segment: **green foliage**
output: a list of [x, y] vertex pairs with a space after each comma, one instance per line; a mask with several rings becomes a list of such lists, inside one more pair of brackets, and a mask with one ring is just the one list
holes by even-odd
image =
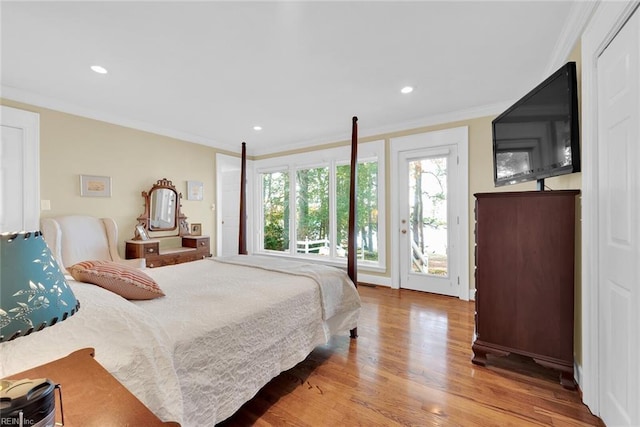
[[289, 243], [289, 180], [288, 172], [278, 172], [266, 173], [262, 175], [263, 186], [262, 184], [264, 211], [264, 248], [269, 250], [284, 251], [288, 249]]
[[297, 240], [314, 240], [327, 239], [329, 231], [329, 195], [328, 191], [329, 181], [329, 171], [328, 167], [323, 167], [319, 168], [297, 170], [296, 214], [297, 226]]
[[[412, 197], [412, 203], [410, 215], [411, 234], [414, 242], [420, 251], [424, 252], [428, 244], [425, 237], [425, 226], [432, 229], [447, 228], [447, 157], [438, 158], [426, 158], [410, 162], [410, 185]], [[420, 258], [416, 257], [416, 262], [421, 263]]]
[[288, 242], [288, 236], [284, 232], [284, 228], [277, 223], [272, 221], [272, 217], [267, 221], [265, 218], [264, 239], [264, 249], [271, 250], [279, 251], [283, 251], [286, 249], [285, 242], [289, 243]]
[[[362, 241], [365, 251], [365, 259], [378, 260], [377, 247], [374, 242], [378, 229], [378, 162], [359, 162], [357, 170], [356, 205], [358, 240]], [[350, 165], [337, 166], [336, 174], [337, 180], [337, 224], [338, 244], [346, 248], [348, 241], [348, 221], [349, 201]]]
[[[296, 170], [296, 206], [295, 217], [297, 224], [297, 232], [296, 241], [329, 239], [330, 222], [329, 189], [330, 172], [328, 167]], [[288, 249], [289, 241], [289, 229], [288, 225], [289, 211], [288, 207], [290, 186], [287, 171], [262, 174], [264, 211], [264, 249], [283, 251]], [[357, 220], [359, 239], [364, 243], [365, 259], [377, 260], [378, 256], [374, 240], [378, 230], [377, 204], [378, 205], [377, 169], [379, 165], [375, 162], [363, 162], [358, 164], [357, 200]], [[347, 164], [336, 167], [336, 223], [338, 239], [335, 246], [347, 247], [349, 199], [349, 183], [350, 169]]]

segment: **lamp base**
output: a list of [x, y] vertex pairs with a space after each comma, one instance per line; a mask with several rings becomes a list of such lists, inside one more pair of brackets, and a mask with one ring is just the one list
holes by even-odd
[[2, 402], [2, 409], [0, 409], [0, 426], [54, 427], [55, 423], [55, 396], [54, 391], [56, 386], [51, 380], [45, 379], [21, 379], [19, 380], [4, 380], [0, 381], [0, 399]]

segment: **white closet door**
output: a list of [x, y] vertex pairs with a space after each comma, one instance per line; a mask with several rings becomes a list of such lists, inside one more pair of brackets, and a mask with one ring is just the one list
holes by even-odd
[[1, 105], [0, 116], [1, 137], [0, 142], [0, 232], [9, 232], [25, 230], [30, 231], [39, 230], [39, 198], [39, 114], [8, 107]]
[[598, 201], [599, 315], [599, 357], [600, 385], [599, 389], [600, 415], [607, 425], [618, 426], [640, 426], [640, 370], [637, 357], [640, 352], [640, 268], [638, 262], [640, 258], [640, 174], [638, 167], [640, 160], [640, 16], [637, 10], [598, 59], [598, 192], [600, 196]]
[[235, 157], [219, 154], [216, 156], [216, 170], [218, 187], [217, 192], [218, 196], [217, 207], [218, 225], [217, 230], [217, 256], [238, 255], [239, 220], [239, 216], [241, 165], [241, 160]]

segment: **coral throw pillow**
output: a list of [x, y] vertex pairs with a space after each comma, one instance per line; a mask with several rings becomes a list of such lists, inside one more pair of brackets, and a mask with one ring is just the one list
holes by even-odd
[[165, 295], [156, 282], [149, 276], [138, 269], [110, 261], [83, 261], [66, 268], [75, 280], [94, 284], [113, 292], [127, 299], [134, 300], [145, 300], [160, 297]]

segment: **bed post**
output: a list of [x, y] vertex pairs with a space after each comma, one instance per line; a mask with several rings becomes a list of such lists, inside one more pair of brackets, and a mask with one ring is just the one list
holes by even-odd
[[242, 141], [241, 168], [241, 175], [239, 221], [239, 239], [238, 254], [245, 255], [247, 254], [246, 241], [246, 143]]
[[[357, 182], [357, 141], [358, 137], [357, 122], [358, 119], [355, 115], [352, 119], [351, 161], [350, 166], [350, 182], [349, 205], [348, 240], [348, 275], [357, 289], [357, 213], [356, 204]], [[350, 336], [352, 339], [357, 338], [357, 327], [350, 330]]]

